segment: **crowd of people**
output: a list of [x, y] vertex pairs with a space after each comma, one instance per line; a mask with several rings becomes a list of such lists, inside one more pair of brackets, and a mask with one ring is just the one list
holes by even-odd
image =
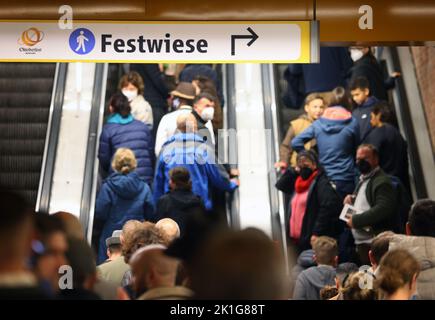
[[388, 103], [387, 90], [393, 86], [397, 73], [385, 81], [370, 47], [354, 47], [347, 51], [343, 48], [322, 48], [320, 65], [290, 65], [284, 75], [290, 85], [283, 101], [292, 108], [303, 106], [305, 113], [291, 122], [280, 148], [280, 158], [274, 166], [281, 172], [276, 187], [287, 195], [285, 220], [287, 243], [297, 256], [288, 277], [285, 269], [284, 256], [275, 243], [263, 232], [257, 229], [231, 230], [217, 211], [224, 192], [232, 192], [239, 186], [238, 173], [215, 160], [218, 141], [215, 134], [223, 125], [222, 117], [224, 104], [222, 89], [216, 70], [205, 64], [180, 66], [149, 64], [131, 64], [129, 72], [120, 79], [118, 90], [108, 101], [109, 115], [101, 133], [98, 157], [104, 179], [99, 187], [95, 208], [94, 233], [99, 234], [98, 244], [89, 245], [79, 220], [70, 213], [35, 213], [20, 196], [5, 190], [0, 191], [0, 299], [131, 299], [146, 300], [169, 299], [243, 299], [374, 300], [435, 299], [435, 202], [428, 199], [417, 201], [411, 206], [406, 143], [398, 130], [393, 109]]

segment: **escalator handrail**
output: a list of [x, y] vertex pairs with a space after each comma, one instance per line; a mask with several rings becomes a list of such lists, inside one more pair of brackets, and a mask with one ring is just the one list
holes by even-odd
[[[287, 257], [287, 244], [285, 240], [285, 233], [282, 227], [281, 220], [281, 214], [283, 210], [280, 201], [281, 195], [275, 187], [275, 184], [277, 180], [277, 174], [272, 165], [276, 162], [277, 142], [277, 138], [275, 131], [277, 124], [273, 121], [277, 119], [272, 109], [276, 110], [275, 90], [271, 70], [272, 66], [268, 64], [261, 64], [262, 92], [264, 112], [265, 129], [270, 131], [270, 137], [266, 135], [266, 142], [268, 173], [268, 183], [270, 207], [272, 235], [273, 239], [279, 243], [283, 251], [284, 256]], [[286, 264], [288, 259], [285, 258]]]
[[50, 208], [49, 208], [55, 162], [61, 122], [63, 104], [64, 100], [66, 80], [68, 65], [67, 63], [57, 63], [55, 73], [48, 120], [46, 137], [40, 177], [36, 204], [35, 208], [35, 212], [41, 212], [48, 213]]
[[[428, 196], [428, 192], [425, 183], [424, 175], [419, 152], [418, 151], [417, 139], [415, 133], [415, 129], [411, 120], [411, 111], [407, 95], [403, 78], [401, 77], [396, 79], [396, 89], [398, 100], [398, 107], [403, 119], [407, 119], [410, 121], [402, 121], [402, 124], [408, 147], [408, 153], [410, 157], [411, 167], [413, 174], [416, 194], [418, 199], [427, 198]], [[402, 72], [398, 51], [397, 47], [391, 47], [390, 50], [392, 62], [392, 65], [395, 71]]]
[[[227, 111], [227, 129], [237, 130], [236, 105], [235, 75], [235, 68], [234, 64], [228, 64], [226, 67], [226, 94], [227, 106], [225, 107]], [[240, 229], [240, 220], [239, 191], [237, 188], [234, 192], [228, 195], [229, 218], [229, 222], [230, 226], [234, 229]], [[230, 158], [229, 161], [231, 168], [237, 168], [238, 159], [237, 148], [237, 139], [229, 137], [228, 142], [228, 154]]]
[[80, 221], [84, 231], [90, 241], [90, 230], [92, 230], [92, 224], [93, 220], [97, 186], [98, 169], [99, 163], [97, 157], [98, 139], [101, 133], [104, 114], [105, 104], [106, 81], [108, 70], [108, 64], [97, 63], [95, 68], [94, 83], [92, 98], [91, 111], [88, 134], [86, 156], [80, 208]]

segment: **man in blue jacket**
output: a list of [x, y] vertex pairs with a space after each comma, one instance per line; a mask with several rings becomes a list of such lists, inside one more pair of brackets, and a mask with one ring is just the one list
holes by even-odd
[[177, 119], [177, 133], [166, 141], [163, 146], [157, 163], [154, 184], [154, 199], [156, 204], [160, 197], [169, 191], [169, 171], [173, 168], [179, 166], [183, 166], [187, 168], [190, 174], [192, 182], [192, 192], [201, 197], [207, 210], [211, 210], [213, 206], [209, 191], [211, 186], [223, 191], [234, 191], [238, 186], [238, 179], [230, 180], [228, 174], [222, 166], [216, 163], [214, 150], [208, 146], [197, 132], [197, 123], [193, 114], [182, 114]]

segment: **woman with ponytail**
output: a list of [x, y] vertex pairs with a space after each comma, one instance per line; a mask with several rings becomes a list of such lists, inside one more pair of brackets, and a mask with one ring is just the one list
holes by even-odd
[[154, 174], [154, 147], [152, 135], [148, 125], [140, 121], [134, 119], [131, 113], [131, 108], [127, 97], [120, 93], [116, 93], [111, 98], [109, 104], [110, 115], [107, 120], [107, 122], [104, 126], [100, 138], [100, 142], [98, 156], [101, 168], [107, 173], [111, 174], [113, 171], [110, 165], [114, 152], [119, 148], [130, 148], [134, 153], [137, 160], [137, 174], [149, 184], [151, 184]]
[[377, 285], [383, 294], [382, 298], [386, 300], [409, 300], [416, 294], [417, 280], [420, 270], [420, 266], [417, 260], [407, 250], [401, 249], [397, 249], [388, 252], [381, 260], [380, 267], [380, 275], [377, 281]]
[[106, 239], [110, 237], [115, 230], [121, 230], [125, 222], [129, 220], [153, 220], [154, 206], [151, 191], [149, 187], [139, 176], [136, 172], [137, 161], [132, 150], [124, 148], [120, 148], [115, 153], [112, 162], [112, 169], [115, 171], [104, 181], [96, 201], [95, 218], [99, 220], [103, 224], [103, 228], [99, 243], [98, 258], [97, 264], [104, 262], [107, 258], [106, 249]]

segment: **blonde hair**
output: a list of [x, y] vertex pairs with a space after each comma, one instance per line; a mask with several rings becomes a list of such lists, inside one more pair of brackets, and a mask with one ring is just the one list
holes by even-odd
[[323, 97], [321, 93], [310, 93], [305, 99], [305, 105], [308, 105], [313, 101], [318, 99], [323, 101], [324, 102], [325, 102], [324, 95]]
[[316, 258], [317, 264], [329, 264], [333, 263], [335, 259], [338, 254], [338, 250], [337, 241], [331, 237], [325, 236], [319, 236], [313, 244], [313, 248]]
[[127, 174], [131, 172], [136, 169], [137, 165], [137, 161], [135, 157], [134, 153], [131, 149], [125, 148], [119, 148], [115, 153], [115, 154], [112, 161], [112, 167], [115, 171], [123, 174]]
[[343, 287], [340, 291], [344, 300], [377, 300], [378, 295], [376, 289], [372, 288], [369, 284], [366, 284], [367, 277], [372, 277], [372, 276], [363, 271], [357, 271], [359, 272], [352, 273], [344, 283]]

